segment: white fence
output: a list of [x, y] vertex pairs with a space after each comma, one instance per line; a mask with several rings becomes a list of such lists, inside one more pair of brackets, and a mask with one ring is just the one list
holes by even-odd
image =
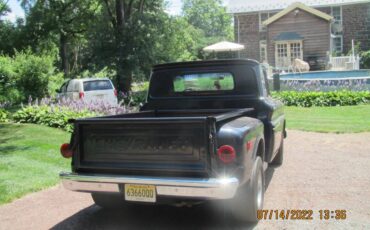
[[330, 59], [329, 61], [331, 68], [329, 69], [334, 70], [358, 70], [359, 68], [360, 58], [357, 54], [357, 56], [346, 56], [334, 57], [330, 56]]

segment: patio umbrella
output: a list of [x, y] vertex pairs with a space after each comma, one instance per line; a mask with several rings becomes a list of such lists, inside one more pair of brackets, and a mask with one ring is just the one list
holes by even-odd
[[208, 52], [220, 52], [235, 51], [239, 51], [244, 49], [245, 48], [244, 45], [239, 44], [225, 41], [221, 41], [223, 42], [216, 43], [212, 45], [208, 46], [204, 48], [203, 47], [203, 51]]

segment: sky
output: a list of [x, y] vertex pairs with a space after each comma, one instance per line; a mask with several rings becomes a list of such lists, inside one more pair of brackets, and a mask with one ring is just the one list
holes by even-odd
[[20, 6], [19, 2], [16, 0], [9, 0], [8, 3], [9, 7], [11, 8], [11, 12], [4, 16], [5, 19], [9, 19], [10, 21], [15, 22], [16, 18], [19, 17], [23, 18], [24, 16], [24, 12], [22, 8]]
[[[18, 0], [9, 0], [8, 4], [10, 7], [12, 12], [8, 13], [4, 18], [8, 19], [13, 22], [15, 22], [16, 18], [19, 17], [23, 18], [24, 16], [24, 12], [22, 8], [20, 6]], [[183, 0], [168, 0], [168, 6], [166, 12], [172, 15], [178, 15], [181, 13], [182, 1]], [[224, 4], [225, 4], [230, 0], [223, 0]]]

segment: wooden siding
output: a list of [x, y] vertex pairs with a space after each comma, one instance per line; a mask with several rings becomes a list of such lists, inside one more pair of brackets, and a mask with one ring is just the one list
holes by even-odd
[[268, 60], [269, 64], [275, 66], [275, 43], [274, 38], [278, 35], [283, 32], [295, 32], [299, 34], [303, 37], [303, 59], [307, 62], [309, 57], [316, 57], [321, 64], [321, 62], [325, 63], [327, 58], [327, 53], [330, 49], [330, 22], [329, 22], [309, 13], [302, 10], [296, 15], [294, 9], [293, 11], [284, 16], [276, 21], [270, 24], [267, 28]]

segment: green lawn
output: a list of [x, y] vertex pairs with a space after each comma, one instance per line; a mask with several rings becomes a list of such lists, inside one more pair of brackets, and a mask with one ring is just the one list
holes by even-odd
[[63, 143], [68, 142], [70, 134], [60, 130], [43, 126], [28, 124], [8, 124], [0, 123], [0, 204], [7, 203], [28, 193], [37, 191], [49, 187], [58, 183], [58, 172], [65, 170], [69, 170], [70, 160], [62, 158], [59, 152], [59, 146]]
[[360, 132], [370, 131], [370, 105], [360, 105], [358, 106], [327, 107], [313, 107], [309, 108], [295, 107], [285, 107], [285, 110], [287, 118], [287, 128], [307, 131], [322, 132], [347, 133]]

